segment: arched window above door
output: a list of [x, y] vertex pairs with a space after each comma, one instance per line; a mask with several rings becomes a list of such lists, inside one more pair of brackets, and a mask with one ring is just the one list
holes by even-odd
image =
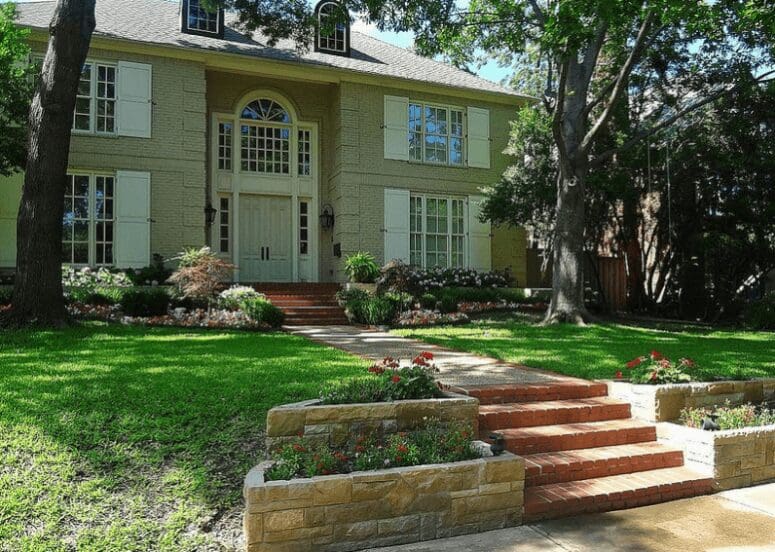
[[274, 100], [263, 98], [252, 101], [244, 107], [241, 114], [241, 118], [255, 121], [292, 124], [292, 119], [288, 111]]

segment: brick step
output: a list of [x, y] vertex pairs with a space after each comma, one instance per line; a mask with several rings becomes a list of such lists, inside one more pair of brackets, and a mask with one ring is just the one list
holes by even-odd
[[318, 306], [339, 307], [338, 303], [335, 299], [327, 298], [307, 298], [303, 299], [289, 298], [266, 297], [275, 305], [281, 307], [313, 307]]
[[531, 487], [573, 481], [673, 467], [684, 466], [683, 451], [668, 447], [656, 442], [646, 442], [634, 444], [609, 446], [595, 448], [533, 454], [525, 456], [525, 485]]
[[608, 394], [606, 383], [590, 382], [579, 380], [571, 380], [563, 383], [530, 383], [515, 385], [500, 385], [466, 386], [461, 392], [477, 398], [481, 405], [541, 401], [553, 401], [569, 399], [578, 399], [604, 396]]
[[299, 315], [300, 316], [313, 315], [316, 317], [323, 317], [331, 315], [336, 316], [343, 316], [344, 312], [340, 307], [322, 306], [289, 307], [284, 307], [277, 305], [289, 316]]
[[287, 319], [283, 322], [285, 326], [348, 326], [352, 324], [346, 319]]
[[606, 397], [592, 397], [590, 398], [561, 400], [557, 401], [539, 401], [504, 404], [484, 405], [479, 407], [479, 423], [480, 431], [488, 431], [506, 428], [511, 428], [598, 421], [627, 418], [631, 417], [630, 404]]
[[656, 430], [655, 426], [630, 419], [631, 420], [610, 420], [606, 421], [552, 425], [498, 430], [499, 434], [503, 435], [507, 450], [519, 455], [592, 448], [652, 441], [656, 441]]
[[258, 291], [286, 292], [295, 293], [302, 293], [312, 291], [329, 291], [333, 293], [341, 289], [341, 284], [336, 283], [304, 282], [293, 283], [271, 282], [266, 283], [262, 283], [244, 284], [249, 285]]
[[710, 493], [712, 489], [712, 479], [683, 467], [675, 467], [646, 471], [633, 474], [616, 475], [571, 482], [551, 484], [525, 489], [524, 521], [529, 522], [595, 512], [601, 512], [647, 505]]

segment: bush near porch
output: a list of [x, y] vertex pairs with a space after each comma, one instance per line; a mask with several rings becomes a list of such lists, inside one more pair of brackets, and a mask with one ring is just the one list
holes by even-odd
[[93, 322], [59, 332], [6, 331], [0, 335], [0, 458], [0, 550], [54, 550], [119, 551], [220, 549], [219, 540], [229, 549], [242, 549], [242, 483], [246, 472], [262, 458], [266, 412], [274, 405], [316, 397], [321, 386], [361, 375], [367, 364], [359, 359], [288, 334], [163, 328], [142, 328]]

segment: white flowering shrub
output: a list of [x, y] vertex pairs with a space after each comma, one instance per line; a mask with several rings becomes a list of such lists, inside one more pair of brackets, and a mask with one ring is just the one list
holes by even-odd
[[225, 309], [234, 310], [238, 310], [243, 302], [247, 299], [265, 298], [265, 295], [258, 292], [254, 289], [246, 286], [235, 285], [221, 292], [218, 296], [218, 306]]

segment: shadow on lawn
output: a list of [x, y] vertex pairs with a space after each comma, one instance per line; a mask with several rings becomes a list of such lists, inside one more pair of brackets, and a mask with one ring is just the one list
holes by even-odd
[[[0, 382], [0, 425], [22, 427], [31, 424], [70, 451], [84, 477], [102, 477], [119, 481], [118, 485], [181, 485], [174, 492], [192, 493], [217, 510], [238, 504], [245, 473], [263, 455], [263, 435], [266, 411], [274, 405], [316, 396], [320, 385], [359, 373], [364, 362], [310, 343], [301, 338], [280, 333], [269, 334], [199, 330], [149, 329], [88, 325], [57, 333], [5, 333], [0, 348], [0, 363], [3, 373]], [[176, 483], [162, 482], [170, 468], [184, 472], [184, 480]]]

